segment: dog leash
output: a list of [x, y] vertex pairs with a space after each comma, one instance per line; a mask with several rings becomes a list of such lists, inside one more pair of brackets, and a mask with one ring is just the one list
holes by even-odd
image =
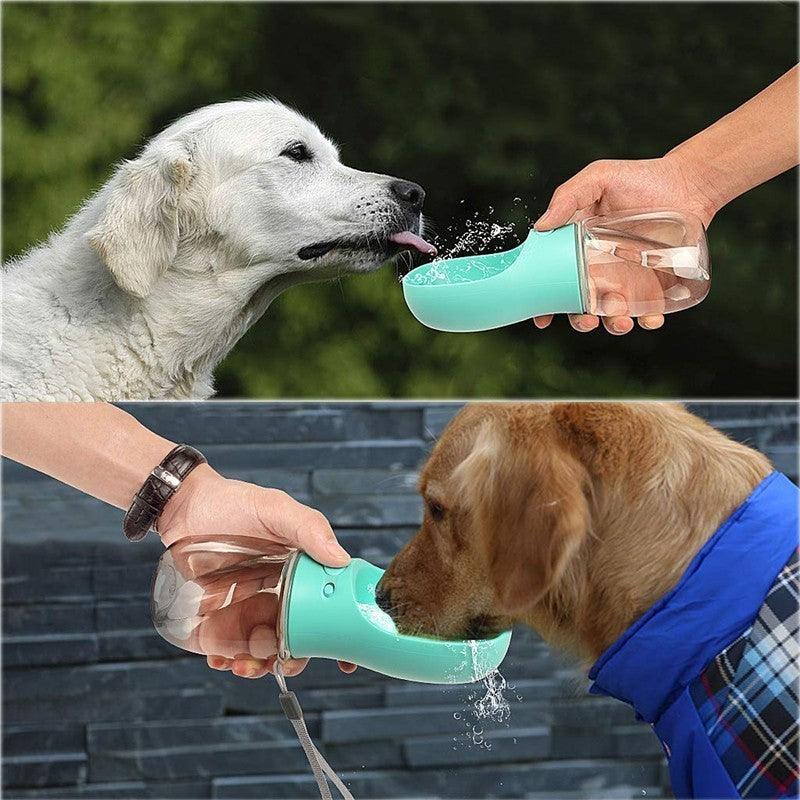
[[329, 778], [338, 790], [344, 800], [354, 800], [353, 796], [313, 743], [307, 728], [300, 704], [294, 692], [288, 690], [280, 659], [275, 661], [274, 674], [280, 690], [279, 699], [282, 710], [293, 727], [306, 756], [317, 783], [322, 800], [332, 800], [332, 795], [328, 782]]

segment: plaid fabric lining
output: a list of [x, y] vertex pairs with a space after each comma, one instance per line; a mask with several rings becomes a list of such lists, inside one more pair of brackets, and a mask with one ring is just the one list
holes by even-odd
[[690, 693], [710, 741], [742, 798], [798, 797], [798, 684], [800, 649], [798, 645], [798, 596], [800, 568], [796, 551], [774, 582], [751, 629], [724, 650], [690, 686]]

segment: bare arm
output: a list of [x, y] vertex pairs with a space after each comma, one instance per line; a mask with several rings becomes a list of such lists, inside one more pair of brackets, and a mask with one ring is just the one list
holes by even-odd
[[[693, 213], [707, 226], [722, 207], [736, 197], [799, 163], [800, 157], [798, 141], [798, 78], [800, 69], [797, 65], [753, 98], [712, 125], [659, 158], [639, 160], [600, 160], [590, 164], [556, 189], [545, 213], [535, 223], [536, 230], [549, 230], [575, 220], [635, 208], [672, 208]], [[603, 324], [610, 333], [625, 334], [633, 328], [633, 321], [629, 316], [603, 317]], [[597, 315], [570, 315], [570, 322], [577, 331], [591, 331], [600, 324]], [[664, 324], [663, 315], [639, 317], [640, 327], [654, 329]], [[552, 316], [535, 318], [536, 325], [542, 329], [551, 323]]]
[[126, 509], [151, 470], [176, 445], [147, 429], [127, 413], [112, 405], [100, 403], [5, 403], [2, 408], [2, 454], [119, 508]]
[[712, 215], [730, 201], [749, 190], [795, 166], [800, 162], [800, 145], [798, 139], [798, 100], [800, 67], [795, 66], [754, 97], [709, 127], [672, 150], [666, 157], [682, 162], [684, 168], [696, 175], [700, 186], [710, 201]]
[[[111, 405], [99, 403], [7, 403], [2, 405], [2, 455], [27, 465], [117, 507], [125, 510], [153, 467], [174, 447], [174, 443], [153, 433], [124, 411]], [[168, 545], [185, 536], [226, 534], [257, 537], [304, 550], [317, 560], [330, 566], [345, 566], [350, 558], [337, 542], [330, 524], [321, 513], [294, 500], [284, 492], [222, 477], [207, 464], [196, 466], [167, 504], [158, 522], [162, 541]], [[250, 653], [226, 652], [224, 642], [218, 643], [217, 653], [208, 654], [209, 665], [218, 669], [231, 669], [240, 676], [260, 677], [273, 668], [276, 652], [275, 626], [256, 625], [250, 636]], [[303, 660], [284, 665], [287, 674], [295, 674], [306, 664]], [[353, 665], [342, 665], [343, 670], [352, 672]]]

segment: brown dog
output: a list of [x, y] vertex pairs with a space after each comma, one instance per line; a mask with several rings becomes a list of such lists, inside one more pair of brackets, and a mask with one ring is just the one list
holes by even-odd
[[764, 455], [732, 441], [678, 405], [663, 403], [483, 403], [466, 406], [444, 431], [422, 473], [418, 486], [426, 504], [422, 528], [395, 558], [379, 584], [379, 602], [392, 614], [402, 632], [435, 634], [455, 638], [486, 638], [520, 621], [591, 663], [657, 600], [675, 586], [688, 564], [719, 526], [773, 469]]

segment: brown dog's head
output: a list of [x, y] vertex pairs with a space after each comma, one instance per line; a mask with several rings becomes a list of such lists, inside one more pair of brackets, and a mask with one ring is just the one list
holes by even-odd
[[589, 529], [588, 474], [578, 459], [565, 448], [550, 417], [552, 406], [536, 405], [537, 414], [520, 414], [517, 405], [476, 404], [461, 411], [436, 446], [420, 477], [419, 487], [425, 506], [423, 523], [418, 533], [399, 553], [379, 584], [379, 599], [405, 633], [430, 633], [452, 638], [480, 638], [494, 635], [528, 614], [560, 579], [575, 552], [583, 545]]
[[485, 638], [522, 621], [538, 630], [545, 638], [585, 657], [595, 657], [677, 581], [698, 548], [771, 469], [764, 456], [731, 441], [678, 405], [662, 403], [480, 403], [465, 407], [445, 430], [421, 474], [419, 485], [425, 507], [421, 529], [394, 559], [379, 584], [376, 598], [404, 633], [437, 635], [449, 638]]

